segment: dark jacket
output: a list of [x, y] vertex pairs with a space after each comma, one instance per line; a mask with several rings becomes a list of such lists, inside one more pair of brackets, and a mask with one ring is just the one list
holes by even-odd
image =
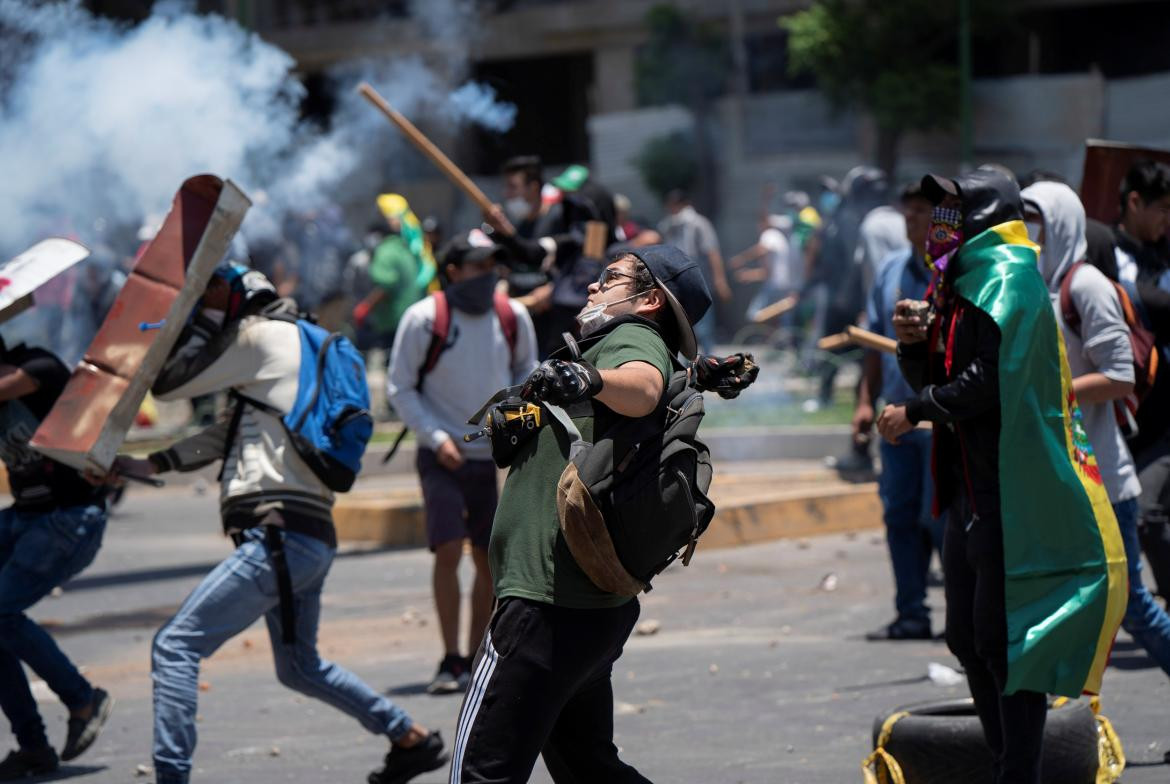
[[907, 416], [915, 425], [924, 420], [934, 423], [933, 461], [936, 483], [936, 512], [950, 507], [959, 492], [966, 494], [980, 517], [998, 517], [999, 507], [998, 453], [1000, 426], [998, 371], [1000, 332], [992, 318], [963, 298], [956, 298], [951, 307], [940, 315], [937, 334], [944, 342], [951, 341], [951, 373], [946, 372], [946, 352], [927, 352], [927, 346], [934, 338], [926, 342], [899, 345], [898, 360], [903, 375], [918, 395], [906, 403]]
[[[1170, 292], [1162, 287], [1162, 281], [1170, 267], [1164, 244], [1140, 243], [1118, 226], [1114, 230], [1114, 238], [1118, 249], [1132, 258], [1137, 267], [1136, 284], [1130, 292], [1145, 324], [1154, 334], [1157, 345], [1163, 349], [1162, 358], [1166, 355], [1165, 348], [1170, 345]], [[1160, 448], [1170, 428], [1170, 371], [1160, 364], [1154, 386], [1139, 407], [1136, 418], [1139, 432], [1127, 442], [1130, 450], [1140, 463], [1144, 454], [1152, 447]]]
[[[936, 484], [936, 512], [950, 507], [960, 491], [970, 499], [974, 513], [984, 518], [998, 518], [1000, 510], [998, 454], [1001, 422], [998, 373], [1001, 333], [993, 318], [952, 291], [948, 278], [962, 267], [962, 247], [941, 281], [935, 299], [936, 317], [927, 342], [898, 345], [899, 366], [908, 382], [918, 395], [906, 404], [907, 416], [914, 425], [926, 420], [935, 424], [933, 461]], [[995, 169], [977, 169], [953, 181], [960, 194], [963, 238], [969, 241], [990, 227], [1022, 217], [1018, 184]]]

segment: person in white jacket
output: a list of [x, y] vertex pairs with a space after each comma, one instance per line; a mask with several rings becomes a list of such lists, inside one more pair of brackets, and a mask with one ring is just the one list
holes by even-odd
[[[416, 464], [423, 492], [429, 548], [434, 554], [432, 587], [444, 652], [428, 690], [432, 694], [459, 692], [467, 687], [471, 661], [459, 648], [461, 591], [458, 574], [465, 540], [469, 540], [476, 573], [471, 593], [468, 653], [477, 651], [492, 610], [494, 598], [487, 551], [498, 495], [497, 471], [487, 438], [465, 443], [462, 437], [478, 429], [466, 421], [499, 389], [521, 383], [537, 365], [536, 337], [529, 313], [523, 305], [499, 293], [495, 266], [500, 263], [500, 249], [476, 233], [477, 245], [462, 236], [451, 241], [439, 255], [448, 282], [443, 290], [409, 307], [401, 319], [392, 351], [388, 381], [388, 398], [401, 419], [417, 436]], [[438, 343], [436, 322], [447, 325], [445, 339]]]
[[[220, 506], [224, 529], [237, 546], [233, 554], [212, 570], [153, 639], [152, 654], [154, 721], [154, 765], [158, 784], [183, 784], [190, 779], [196, 736], [196, 709], [200, 662], [263, 615], [272, 642], [277, 678], [286, 686], [323, 701], [356, 718], [369, 732], [386, 736], [392, 744], [383, 768], [369, 776], [373, 784], [399, 784], [447, 762], [440, 736], [413, 722], [406, 712], [345, 669], [320, 657], [316, 645], [322, 589], [336, 551], [337, 541], [331, 515], [333, 496], [290, 445], [280, 417], [235, 398], [228, 418], [145, 459], [117, 458], [113, 474], [150, 475], [171, 470], [190, 471], [222, 459]], [[295, 323], [266, 317], [282, 305], [264, 276], [234, 263], [220, 266], [203, 296], [201, 309], [157, 379], [153, 391], [163, 401], [231, 390], [280, 411], [288, 411], [296, 400], [301, 357], [299, 329]]]

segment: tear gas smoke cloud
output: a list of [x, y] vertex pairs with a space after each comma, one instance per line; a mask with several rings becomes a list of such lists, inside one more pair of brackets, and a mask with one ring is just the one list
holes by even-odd
[[[145, 214], [164, 212], [178, 184], [193, 173], [210, 172], [236, 180], [251, 196], [264, 192], [263, 205], [251, 213], [244, 229], [252, 234], [279, 225], [279, 216], [289, 209], [310, 209], [358, 188], [376, 191], [404, 142], [351, 88], [362, 78], [371, 81], [397, 109], [412, 117], [429, 117], [448, 125], [474, 121], [499, 132], [511, 126], [516, 108], [498, 104], [490, 88], [468, 83], [452, 92], [449, 80], [463, 76], [448, 66], [439, 75], [419, 57], [350, 65], [331, 74], [337, 86], [338, 105], [325, 131], [298, 119], [304, 88], [291, 74], [294, 64], [290, 56], [224, 17], [195, 15], [185, 5], [159, 4], [151, 17], [133, 27], [92, 16], [75, 2], [42, 5], [24, 0], [0, 0], [0, 75], [0, 204], [0, 250], [6, 258], [46, 234], [76, 231], [84, 240], [98, 221], [136, 225]], [[418, 22], [427, 28], [433, 8]], [[421, 6], [460, 4], [463, 0]]]

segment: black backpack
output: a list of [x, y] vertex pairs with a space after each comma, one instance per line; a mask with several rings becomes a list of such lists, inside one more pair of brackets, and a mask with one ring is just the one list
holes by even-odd
[[585, 442], [566, 411], [545, 403], [545, 409], [571, 440], [570, 459], [558, 483], [557, 502], [560, 527], [576, 561], [599, 589], [628, 596], [650, 590], [650, 581], [682, 555], [683, 565], [689, 564], [698, 540], [712, 520], [716, 508], [707, 496], [712, 477], [709, 449], [696, 435], [705, 410], [701, 393], [689, 385], [687, 370], [678, 370], [671, 375], [660, 406], [653, 416], [618, 421], [595, 443]]

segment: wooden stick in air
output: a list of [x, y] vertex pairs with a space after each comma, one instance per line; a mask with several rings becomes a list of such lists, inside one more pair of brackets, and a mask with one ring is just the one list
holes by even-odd
[[897, 352], [897, 341], [855, 326], [851, 325], [846, 328], [846, 333], [852, 342], [862, 347], [893, 354]]
[[438, 168], [448, 179], [465, 193], [483, 212], [492, 211], [493, 204], [476, 184], [411, 122], [400, 113], [391, 107], [375, 89], [364, 81], [357, 87], [358, 91], [387, 117], [396, 126], [400, 129], [410, 142]]
[[587, 221], [585, 225], [585, 238], [583, 248], [583, 254], [585, 258], [596, 259], [603, 259], [606, 245], [607, 225], [601, 221]]
[[775, 302], [760, 309], [753, 318], [753, 322], [762, 323], [784, 314], [796, 307], [799, 298], [791, 294]]
[[852, 342], [848, 335], [844, 333], [836, 333], [834, 334], [825, 336], [818, 340], [817, 347], [821, 350], [830, 351], [839, 349], [851, 344]]

